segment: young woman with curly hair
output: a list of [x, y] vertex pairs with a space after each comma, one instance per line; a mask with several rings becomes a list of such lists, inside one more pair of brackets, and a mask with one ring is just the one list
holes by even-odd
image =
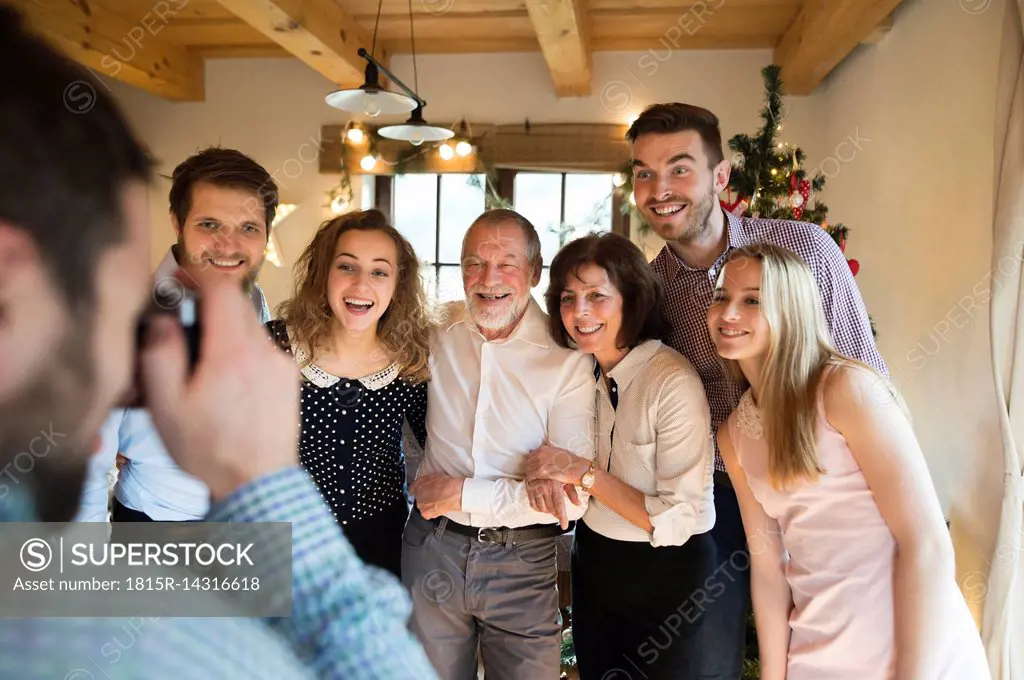
[[430, 315], [419, 271], [419, 262], [411, 245], [377, 209], [345, 214], [324, 223], [295, 265], [296, 294], [279, 307], [277, 319], [267, 324], [279, 345], [292, 353], [302, 372], [300, 460], [311, 476], [362, 561], [400, 575], [402, 533], [408, 514], [405, 460], [402, 445], [403, 425], [407, 421], [422, 447], [425, 441]]

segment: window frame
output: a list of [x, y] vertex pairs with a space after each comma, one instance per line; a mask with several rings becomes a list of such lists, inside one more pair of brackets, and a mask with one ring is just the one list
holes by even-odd
[[[514, 206], [515, 182], [516, 175], [521, 172], [561, 175], [561, 198], [559, 222], [564, 224], [566, 208], [565, 203], [566, 175], [571, 174], [584, 174], [572, 171], [519, 170], [499, 167], [495, 172], [493, 185], [499, 197]], [[422, 174], [435, 175], [436, 183], [435, 218], [435, 248], [431, 262], [428, 266], [434, 270], [434, 278], [435, 290], [439, 290], [441, 283], [441, 272], [444, 267], [461, 267], [461, 262], [440, 262], [441, 234], [441, 201], [442, 183], [441, 179], [444, 174], [484, 174], [479, 172], [460, 172], [458, 173], [417, 173]], [[394, 205], [394, 175], [374, 175], [376, 205], [393, 223]], [[630, 223], [628, 214], [623, 214], [623, 196], [621, 191], [612, 190], [611, 232], [630, 238]], [[485, 210], [494, 207], [485, 189]], [[549, 270], [551, 263], [544, 263], [541, 270]]]

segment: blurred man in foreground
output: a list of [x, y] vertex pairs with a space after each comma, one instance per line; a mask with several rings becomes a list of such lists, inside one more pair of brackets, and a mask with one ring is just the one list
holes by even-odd
[[[204, 335], [195, 372], [189, 375], [183, 334], [172, 320], [153, 324], [141, 365], [154, 423], [176, 463], [210, 487], [212, 521], [292, 523], [292, 616], [272, 619], [160, 619], [147, 622], [147, 630], [112, 663], [100, 650], [127, 625], [124, 619], [0, 619], [0, 678], [267, 678], [434, 678], [429, 662], [406, 630], [408, 599], [395, 581], [360, 564], [297, 459], [299, 385], [295, 363], [273, 348], [239, 285], [213, 280], [202, 288]], [[25, 31], [17, 13], [0, 6], [0, 292], [0, 522], [67, 521], [77, 512], [86, 466], [105, 418], [130, 381], [135, 321], [150, 297], [147, 201], [150, 160], [132, 136], [115, 104], [84, 72]], [[71, 112], [63, 102], [68, 87], [90, 87], [95, 103], [85, 114]], [[17, 550], [0, 555], [0, 574], [19, 572]], [[9, 593], [0, 589], [0, 612]], [[115, 598], [131, 594], [111, 592], [103, 596]]]

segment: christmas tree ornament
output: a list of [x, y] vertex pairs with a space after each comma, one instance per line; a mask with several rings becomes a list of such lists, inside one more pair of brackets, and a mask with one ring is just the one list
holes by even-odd
[[[848, 228], [841, 223], [831, 224], [827, 220], [829, 208], [818, 200], [817, 194], [825, 189], [826, 177], [821, 171], [808, 171], [805, 167], [806, 155], [799, 146], [783, 142], [778, 139], [784, 117], [784, 97], [780, 66], [772, 64], [762, 69], [765, 99], [760, 115], [763, 125], [753, 134], [735, 134], [727, 143], [733, 154], [733, 170], [730, 175], [728, 199], [722, 202], [723, 208], [733, 215], [757, 218], [804, 221], [820, 225], [844, 253]], [[855, 275], [859, 272], [859, 261], [850, 259], [848, 264]]]

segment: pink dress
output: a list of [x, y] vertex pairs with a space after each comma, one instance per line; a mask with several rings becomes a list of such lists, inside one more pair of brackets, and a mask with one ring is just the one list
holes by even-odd
[[[819, 463], [826, 472], [814, 483], [791, 484], [785, 491], [773, 489], [768, 472], [768, 455], [758, 410], [748, 390], [728, 420], [729, 435], [751, 491], [768, 516], [777, 521], [788, 556], [785, 575], [792, 594], [787, 680], [895, 680], [895, 646], [893, 578], [897, 544], [881, 515], [857, 463], [843, 436], [829, 424], [820, 410], [817, 433]], [[955, 582], [949, 582], [947, 616], [930, 648], [942, 658], [937, 680], [991, 680], [979, 634], [964, 599]], [[757, 528], [747, 527], [750, 551], [758, 549]]]

